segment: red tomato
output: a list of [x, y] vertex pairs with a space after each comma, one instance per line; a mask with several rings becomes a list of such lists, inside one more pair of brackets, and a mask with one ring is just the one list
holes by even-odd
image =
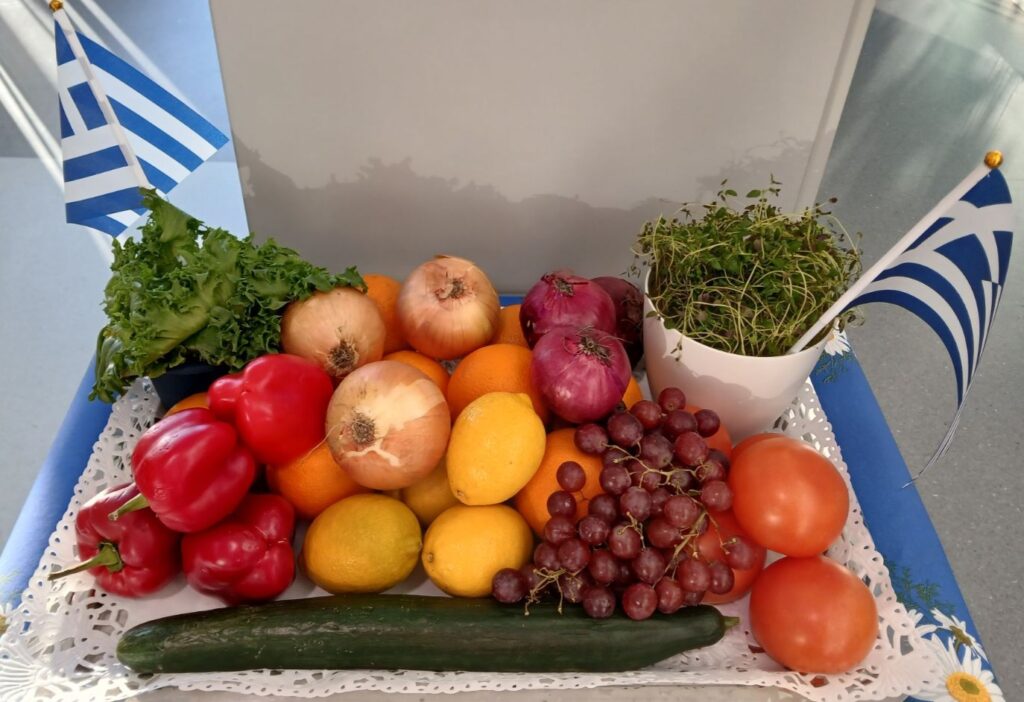
[[820, 554], [840, 535], [849, 512], [849, 497], [846, 483], [831, 462], [806, 443], [780, 435], [751, 444], [733, 459], [728, 481], [733, 491], [732, 511], [742, 527], [762, 546], [789, 556], [810, 556]]
[[[716, 433], [709, 437], [705, 437], [705, 441], [710, 448], [716, 449], [725, 454], [727, 458], [731, 458], [733, 451], [731, 438], [727, 429], [723, 422]], [[684, 410], [693, 414], [703, 408], [690, 405], [686, 405]]]
[[808, 558], [784, 558], [768, 566], [754, 583], [750, 600], [750, 624], [753, 635], [769, 656], [788, 668], [805, 673], [841, 673], [856, 667], [870, 652], [878, 635], [878, 619], [875, 601], [868, 587], [850, 570], [822, 555]]
[[[711, 512], [714, 522], [709, 525], [708, 530], [697, 538], [697, 547], [702, 559], [709, 563], [714, 560], [726, 561], [726, 556], [721, 543], [735, 536], [749, 537], [742, 529], [731, 511]], [[750, 589], [757, 577], [764, 567], [766, 552], [763, 548], [755, 545], [759, 552], [758, 559], [754, 567], [740, 570], [733, 568], [734, 580], [733, 588], [726, 593], [716, 594], [708, 591], [702, 601], [709, 604], [717, 604], [731, 602], [743, 597]]]
[[753, 445], [758, 443], [766, 439], [775, 438], [781, 436], [781, 434], [772, 432], [751, 435], [743, 440], [733, 448], [733, 455], [736, 455]]

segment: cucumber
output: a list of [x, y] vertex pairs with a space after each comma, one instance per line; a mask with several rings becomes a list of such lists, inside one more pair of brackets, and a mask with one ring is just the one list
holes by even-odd
[[532, 605], [526, 617], [521, 606], [502, 605], [490, 599], [465, 599], [403, 595], [363, 595], [351, 594], [228, 608], [161, 618], [136, 626], [124, 634], [117, 647], [119, 661], [139, 673], [235, 671], [253, 669], [409, 669], [439, 671], [550, 672], [612, 672], [642, 668], [686, 650], [716, 643], [736, 620], [723, 617], [717, 609], [703, 605], [685, 608], [670, 616], [657, 614], [645, 621], [633, 621], [621, 614], [602, 620], [589, 619], [580, 607], [566, 607], [561, 615], [553, 604]]

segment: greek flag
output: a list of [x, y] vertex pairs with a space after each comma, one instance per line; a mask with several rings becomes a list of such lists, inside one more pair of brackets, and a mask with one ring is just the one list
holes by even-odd
[[142, 215], [140, 188], [154, 188], [165, 195], [227, 142], [227, 137], [186, 104], [108, 50], [74, 30], [65, 12], [58, 8], [55, 15], [61, 136], [67, 221], [117, 236]]
[[[843, 296], [822, 319], [827, 323], [843, 310], [873, 302], [884, 302], [900, 306], [922, 319], [936, 334], [945, 346], [953, 367], [957, 391], [957, 409], [946, 435], [924, 470], [931, 466], [947, 449], [955, 431], [1003, 294], [1011, 253], [1013, 215], [1010, 192], [999, 168], [980, 166], [910, 231]], [[824, 325], [817, 325], [797, 346], [801, 349]], [[995, 164], [1002, 158], [995, 154]]]

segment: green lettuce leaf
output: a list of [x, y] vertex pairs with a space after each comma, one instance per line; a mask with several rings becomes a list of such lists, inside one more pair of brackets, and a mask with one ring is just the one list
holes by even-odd
[[143, 205], [152, 212], [138, 239], [114, 244], [113, 274], [106, 287], [104, 307], [109, 322], [98, 334], [94, 388], [90, 396], [110, 403], [140, 376], [156, 377], [187, 361], [200, 361], [237, 370], [255, 357], [280, 350], [280, 317], [287, 303], [340, 286], [353, 286], [365, 290], [365, 283], [354, 266], [336, 275], [303, 260], [295, 251], [270, 240], [257, 246], [251, 236], [241, 239], [220, 228], [209, 228], [152, 192], [146, 191]]

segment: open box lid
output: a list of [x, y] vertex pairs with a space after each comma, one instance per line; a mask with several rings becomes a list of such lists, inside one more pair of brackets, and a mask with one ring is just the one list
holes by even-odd
[[783, 183], [782, 205], [796, 209], [814, 200], [873, 5], [870, 0], [765, 2], [736, 0], [726, 3], [670, 0], [485, 2], [438, 0], [432, 2], [305, 0], [298, 2], [210, 0], [249, 225], [260, 236], [272, 236], [320, 264], [337, 270], [356, 263], [361, 270], [404, 277], [414, 266], [438, 252], [476, 260], [502, 292], [523, 292], [546, 270], [567, 266], [586, 276], [623, 273], [631, 261], [630, 245], [646, 220], [676, 211], [679, 202], [710, 199], [725, 180], [742, 195], [774, 177]]

